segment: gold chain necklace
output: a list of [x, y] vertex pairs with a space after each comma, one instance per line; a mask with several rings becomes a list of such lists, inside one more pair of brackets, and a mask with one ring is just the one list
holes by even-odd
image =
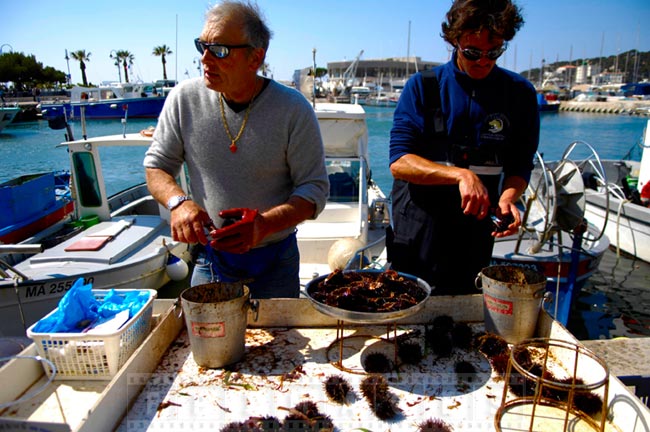
[[256, 80], [253, 96], [246, 110], [245, 115], [239, 130], [237, 134], [234, 139], [231, 133], [226, 119], [223, 98], [222, 93], [219, 93], [220, 110], [223, 123], [225, 131], [231, 141], [229, 148], [232, 153], [235, 153], [237, 150], [237, 142], [241, 137], [246, 126], [251, 109], [256, 95], [257, 82]]

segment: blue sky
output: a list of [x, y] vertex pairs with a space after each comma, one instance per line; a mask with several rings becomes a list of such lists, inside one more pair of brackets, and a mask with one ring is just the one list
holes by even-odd
[[[90, 82], [117, 81], [117, 70], [109, 56], [112, 50], [129, 50], [136, 59], [129, 76], [148, 82], [163, 78], [160, 58], [152, 55], [153, 47], [165, 44], [175, 52], [167, 60], [168, 79], [198, 76], [197, 62], [199, 58], [192, 41], [201, 32], [205, 11], [213, 2], [198, 0], [110, 0], [19, 0], [3, 2], [0, 41], [2, 52], [12, 51], [35, 55], [38, 61], [67, 73], [65, 51], [85, 50], [91, 54], [86, 73]], [[320, 2], [297, 0], [257, 0], [274, 34], [266, 60], [276, 80], [289, 80], [294, 70], [312, 65], [312, 50], [316, 48], [316, 64], [325, 68], [328, 62], [353, 59], [364, 49], [363, 59], [416, 55], [424, 60], [442, 62], [448, 60], [449, 48], [440, 37], [440, 25], [452, 0], [331, 0]], [[540, 66], [543, 57], [548, 62], [578, 58], [615, 55], [632, 49], [650, 52], [650, 0], [519, 0], [526, 22], [499, 62], [501, 66], [518, 71]], [[78, 62], [70, 60], [69, 67], [73, 82], [82, 81]]]

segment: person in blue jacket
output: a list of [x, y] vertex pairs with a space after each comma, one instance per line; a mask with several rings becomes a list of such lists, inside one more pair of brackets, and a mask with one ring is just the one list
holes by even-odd
[[516, 203], [527, 186], [539, 140], [539, 118], [535, 87], [520, 75], [497, 66], [496, 62], [523, 23], [520, 8], [509, 0], [455, 0], [442, 25], [442, 36], [454, 49], [450, 61], [431, 70], [414, 74], [407, 82], [395, 111], [390, 138], [390, 169], [393, 176], [392, 207], [393, 224], [387, 239], [388, 257], [393, 269], [421, 277], [435, 288], [433, 294], [463, 294], [477, 292], [473, 282], [481, 269], [489, 265], [495, 238], [515, 234], [522, 222]]

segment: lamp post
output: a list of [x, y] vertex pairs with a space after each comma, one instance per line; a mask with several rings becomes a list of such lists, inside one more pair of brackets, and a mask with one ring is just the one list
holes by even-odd
[[118, 77], [120, 84], [121, 82], [121, 73], [119, 61], [119, 56], [118, 58], [117, 53], [115, 50], [111, 50], [109, 56], [111, 59], [115, 59], [115, 66], [117, 67], [118, 73]]
[[197, 70], [199, 74], [199, 78], [202, 74], [202, 67], [201, 58], [198, 57], [194, 57], [193, 62], [195, 64], [197, 64]]
[[7, 44], [3, 44], [1, 45], [0, 46], [0, 56], [3, 52], [3, 47], [7, 46], [8, 48], [9, 46], [9, 51], [13, 52], [13, 49], [11, 45]]

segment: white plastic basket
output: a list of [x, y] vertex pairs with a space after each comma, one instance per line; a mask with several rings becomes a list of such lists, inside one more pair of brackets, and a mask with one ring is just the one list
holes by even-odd
[[[149, 291], [149, 299], [136, 315], [131, 318], [116, 332], [101, 334], [75, 333], [33, 333], [34, 324], [27, 331], [27, 336], [33, 340], [40, 356], [49, 360], [56, 366], [56, 375], [54, 379], [79, 380], [107, 380], [112, 378], [124, 364], [150, 332], [153, 309], [153, 302], [157, 295], [156, 290], [144, 289], [131, 290], [119, 289], [114, 291], [121, 295], [134, 291]], [[91, 290], [100, 303], [108, 294], [110, 290]], [[51, 373], [49, 368], [43, 367], [49, 377]], [[47, 316], [56, 313], [56, 309]]]

